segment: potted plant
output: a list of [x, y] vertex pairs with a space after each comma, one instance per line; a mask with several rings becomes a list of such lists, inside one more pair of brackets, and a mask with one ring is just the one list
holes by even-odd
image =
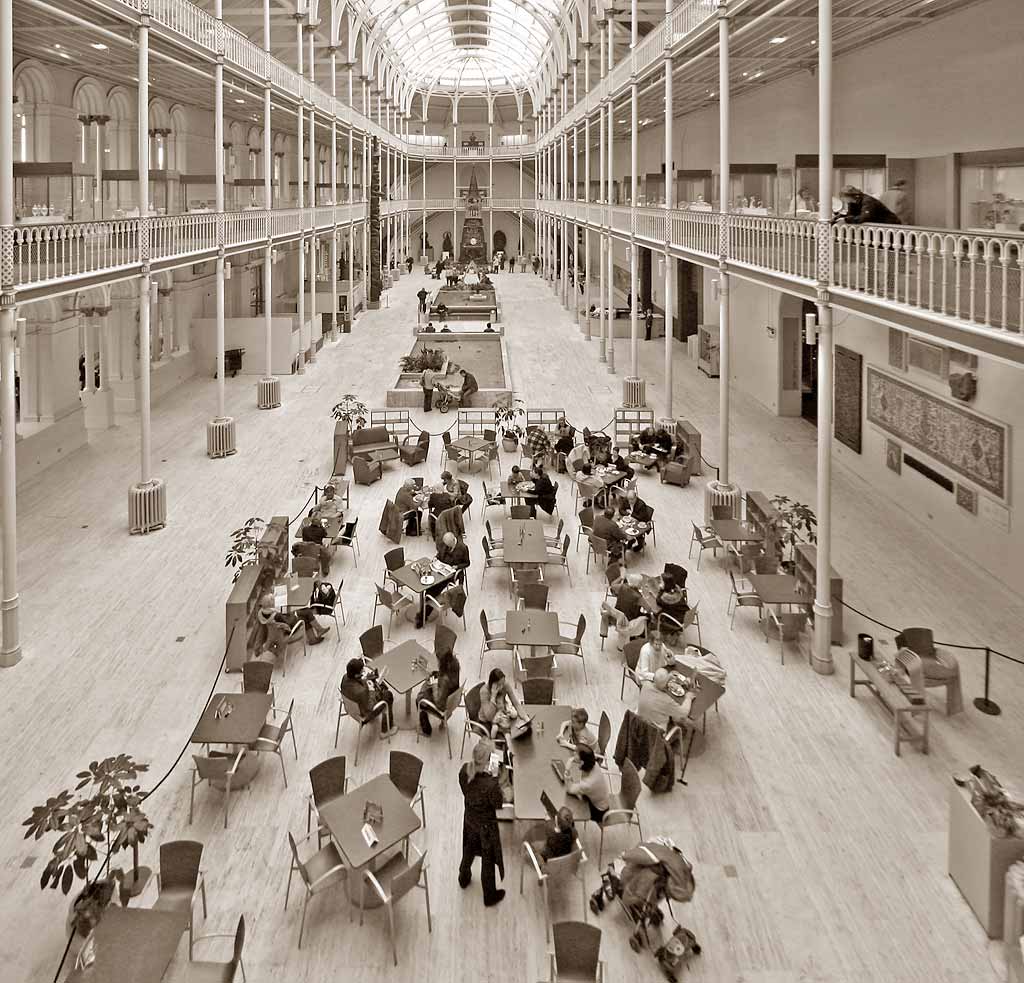
[[519, 442], [525, 434], [524, 428], [517, 422], [525, 415], [525, 410], [521, 399], [511, 393], [497, 398], [493, 405], [495, 420], [495, 427], [502, 441], [503, 448], [510, 453], [515, 452]]
[[775, 507], [778, 514], [773, 523], [774, 541], [782, 569], [791, 574], [795, 564], [795, 546], [801, 542], [817, 543], [816, 529], [817, 521], [815, 512], [807, 505], [780, 495], [772, 497], [771, 502]]
[[403, 373], [418, 374], [428, 368], [436, 371], [444, 368], [445, 354], [439, 349], [424, 348], [420, 351], [412, 353], [399, 359], [400, 368]]
[[[67, 896], [76, 880], [86, 882], [72, 904], [68, 926], [83, 937], [90, 933], [113, 898], [115, 884], [119, 885], [122, 905], [142, 890], [150, 874], [148, 868], [139, 866], [139, 848], [145, 841], [153, 825], [140, 807], [147, 795], [136, 782], [139, 774], [148, 770], [148, 765], [137, 763], [128, 755], [120, 754], [89, 765], [88, 769], [77, 774], [78, 783], [73, 790], [63, 790], [32, 809], [32, 814], [22, 823], [28, 829], [24, 837], [38, 840], [50, 833], [58, 834], [40, 880], [40, 888], [59, 888]], [[132, 866], [130, 871], [110, 867], [115, 854], [126, 849], [132, 850]], [[97, 845], [104, 845], [107, 855], [101, 867], [102, 875], [90, 879], [90, 866], [99, 861]]]
[[345, 394], [332, 408], [332, 415], [337, 422], [335, 428], [332, 468], [331, 475], [344, 474], [347, 469], [351, 433], [366, 426], [368, 410], [366, 404], [353, 394]]
[[233, 582], [238, 579], [243, 566], [259, 561], [259, 544], [266, 527], [265, 521], [258, 517], [249, 517], [241, 527], [233, 531], [231, 535], [231, 543], [225, 558], [225, 566], [235, 568]]

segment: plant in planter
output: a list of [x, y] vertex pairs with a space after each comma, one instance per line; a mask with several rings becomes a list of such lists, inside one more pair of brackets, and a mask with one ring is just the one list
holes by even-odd
[[423, 348], [422, 350], [400, 358], [399, 363], [402, 372], [412, 374], [421, 372], [428, 368], [437, 371], [443, 367], [445, 358], [444, 353], [439, 349]]
[[509, 452], [514, 452], [519, 442], [525, 434], [525, 429], [517, 422], [525, 415], [524, 402], [513, 394], [498, 397], [493, 405], [495, 420], [495, 427], [502, 440], [504, 448]]
[[235, 568], [233, 582], [238, 579], [243, 566], [259, 561], [259, 544], [266, 527], [265, 521], [258, 517], [249, 517], [241, 527], [233, 531], [231, 535], [231, 543], [225, 558], [225, 566]]
[[774, 539], [781, 566], [786, 570], [792, 572], [795, 560], [795, 546], [801, 542], [816, 543], [817, 539], [816, 529], [817, 523], [816, 514], [809, 506], [790, 499], [786, 496], [773, 496], [771, 502], [777, 510], [778, 515], [773, 524]]
[[[73, 791], [63, 790], [32, 810], [31, 816], [22, 823], [28, 829], [24, 837], [38, 840], [50, 833], [59, 833], [40, 880], [40, 888], [59, 888], [67, 896], [76, 880], [87, 882], [73, 903], [69, 919], [70, 925], [83, 937], [92, 930], [113, 897], [115, 885], [119, 884], [122, 904], [141, 891], [150, 872], [138, 864], [138, 852], [153, 826], [141, 807], [147, 795], [136, 782], [139, 774], [148, 770], [148, 765], [135, 762], [129, 755], [121, 754], [89, 765], [88, 769], [77, 774], [78, 782]], [[131, 871], [110, 868], [110, 859], [125, 848], [132, 851]], [[89, 879], [90, 866], [99, 861], [97, 844], [106, 844], [105, 875]]]
[[353, 394], [344, 394], [341, 399], [332, 409], [332, 415], [336, 421], [345, 423], [349, 432], [366, 427], [368, 410], [366, 405]]

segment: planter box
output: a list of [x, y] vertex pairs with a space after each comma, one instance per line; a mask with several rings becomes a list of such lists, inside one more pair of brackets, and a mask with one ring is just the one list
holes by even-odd
[[1024, 857], [1024, 839], [1018, 838], [1001, 839], [992, 836], [983, 820], [973, 807], [968, 792], [955, 784], [951, 790], [949, 836], [948, 872], [990, 938], [1002, 938], [1003, 932], [1005, 874], [1010, 865]]

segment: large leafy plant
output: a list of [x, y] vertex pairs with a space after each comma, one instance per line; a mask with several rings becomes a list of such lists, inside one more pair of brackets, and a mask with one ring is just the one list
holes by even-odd
[[440, 370], [444, 364], [445, 356], [441, 349], [424, 348], [407, 356], [402, 356], [399, 360], [401, 371], [405, 373], [416, 373], [421, 372], [428, 368], [434, 370]]
[[771, 501], [777, 510], [779, 516], [773, 522], [783, 560], [792, 563], [796, 545], [801, 542], [817, 543], [817, 520], [815, 512], [807, 505], [790, 499], [786, 496], [781, 495], [772, 497]]
[[231, 535], [231, 542], [225, 558], [225, 566], [235, 568], [233, 581], [237, 580], [241, 572], [242, 567], [259, 560], [259, 544], [266, 527], [266, 522], [260, 517], [251, 517], [245, 521], [243, 526], [233, 531]]
[[344, 394], [339, 402], [332, 407], [332, 415], [336, 421], [344, 421], [348, 426], [349, 431], [355, 430], [365, 426], [368, 409], [365, 403], [360, 400], [353, 394]]
[[522, 438], [525, 432], [523, 427], [517, 422], [525, 416], [525, 410], [523, 400], [510, 393], [498, 397], [492, 405], [494, 411], [495, 427], [498, 432], [499, 436], [513, 438], [517, 440]]

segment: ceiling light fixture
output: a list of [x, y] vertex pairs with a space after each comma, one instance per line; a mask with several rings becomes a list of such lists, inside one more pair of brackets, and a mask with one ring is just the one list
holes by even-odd
[[245, 100], [242, 98], [235, 98], [235, 102], [239, 104], [244, 104]]
[[57, 50], [60, 50], [62, 46], [58, 43], [56, 43], [52, 46]]
[[65, 59], [70, 60], [71, 56], [65, 52], [60, 50], [59, 55], [59, 56]]
[[101, 51], [109, 49], [107, 45], [101, 42], [93, 42], [95, 43], [90, 43], [90, 47], [98, 51]]
[[788, 40], [788, 36], [774, 36], [769, 41], [770, 44], [776, 45], [784, 43]]

